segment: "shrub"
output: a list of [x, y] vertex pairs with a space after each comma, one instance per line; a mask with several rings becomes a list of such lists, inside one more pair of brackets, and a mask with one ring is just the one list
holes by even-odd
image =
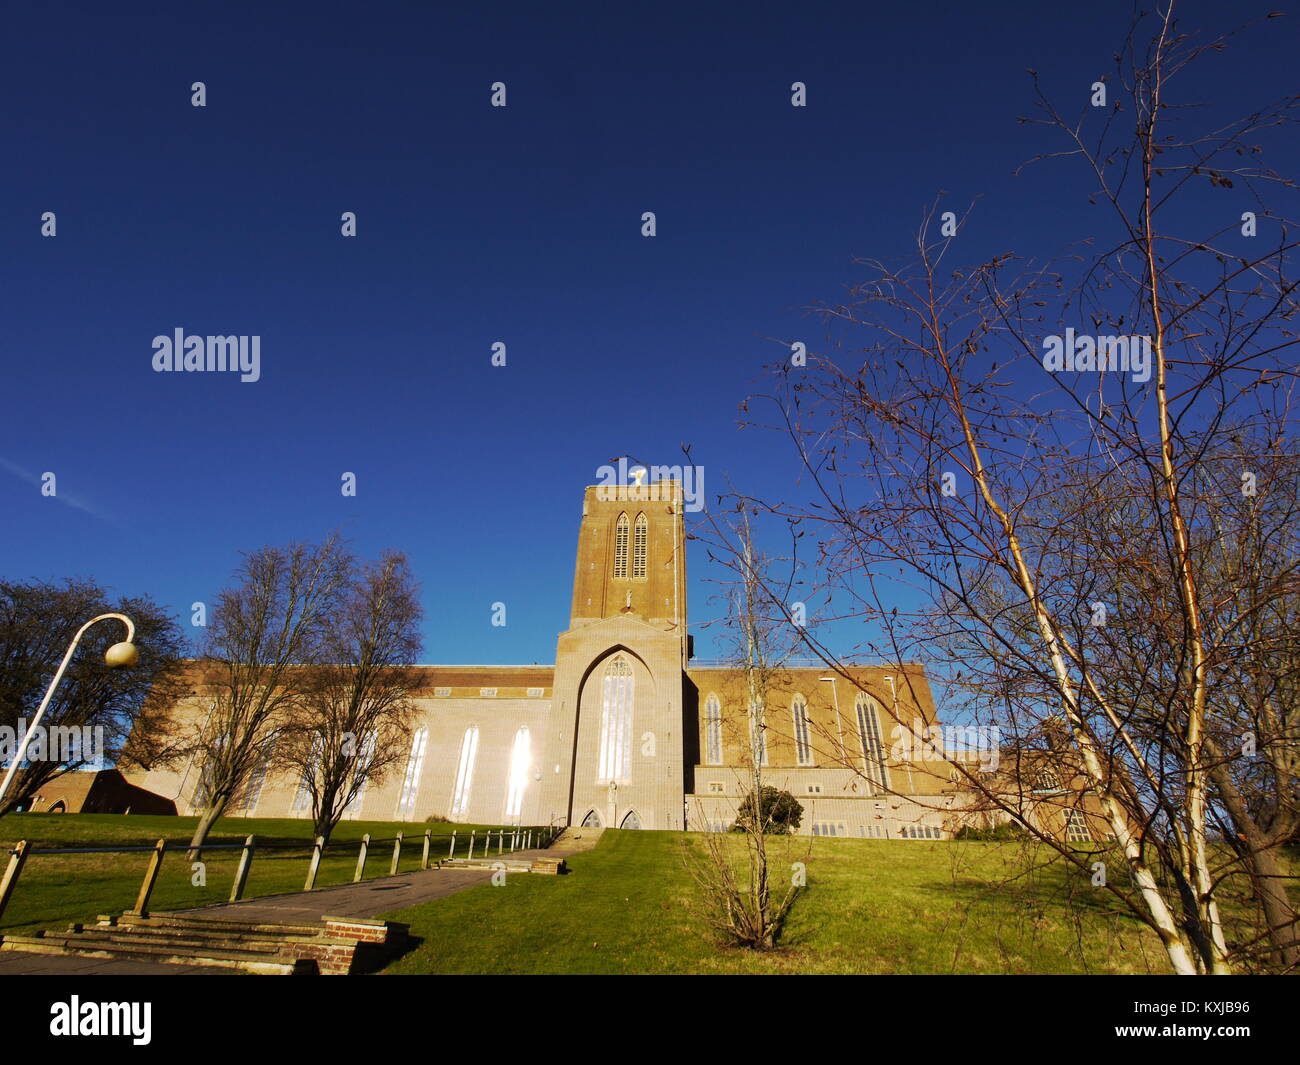
[[1020, 839], [1027, 837], [1030, 833], [1019, 823], [1009, 821], [990, 828], [976, 828], [972, 826], [964, 826], [955, 833], [954, 839], [958, 841], [1000, 841]]
[[732, 831], [747, 831], [752, 822], [757, 804], [758, 820], [764, 834], [784, 835], [791, 834], [799, 827], [804, 808], [792, 794], [768, 785], [762, 785], [758, 803], [755, 802], [755, 793], [750, 793], [741, 802]]

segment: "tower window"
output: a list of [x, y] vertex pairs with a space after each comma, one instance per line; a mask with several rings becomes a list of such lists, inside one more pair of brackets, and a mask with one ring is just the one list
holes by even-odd
[[615, 541], [613, 575], [614, 579], [626, 579], [628, 575], [629, 521], [627, 514], [623, 512], [617, 520], [615, 530]]
[[645, 579], [647, 574], [648, 526], [648, 520], [643, 512], [637, 516], [634, 527], [633, 548], [633, 562], [632, 575], [634, 579]]
[[706, 764], [713, 765], [722, 765], [722, 727], [720, 702], [716, 694], [710, 694], [706, 700], [705, 719], [705, 754]]
[[630, 760], [632, 725], [633, 678], [631, 666], [625, 658], [620, 656], [613, 659], [605, 669], [602, 686], [602, 720], [598, 780], [624, 782], [630, 778]]

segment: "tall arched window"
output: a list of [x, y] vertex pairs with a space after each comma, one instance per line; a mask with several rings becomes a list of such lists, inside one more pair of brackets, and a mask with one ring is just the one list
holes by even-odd
[[885, 791], [887, 787], [887, 775], [884, 746], [882, 742], [877, 702], [867, 694], [860, 692], [855, 699], [855, 707], [866, 776], [873, 787], [873, 794]]
[[260, 799], [276, 744], [276, 740], [274, 736], [266, 742], [259, 760], [254, 769], [240, 799], [234, 808], [243, 811], [254, 811]]
[[523, 798], [527, 783], [527, 774], [531, 759], [531, 744], [528, 726], [521, 726], [516, 733], [511, 758], [505, 813], [506, 818], [517, 818], [521, 813]]
[[707, 765], [721, 765], [723, 760], [722, 751], [722, 726], [720, 701], [716, 694], [710, 694], [706, 700], [705, 715], [705, 760]]
[[349, 783], [355, 784], [355, 791], [351, 799], [344, 808], [343, 817], [349, 819], [358, 819], [362, 811], [362, 802], [367, 788], [369, 775], [374, 762], [377, 742], [377, 733], [372, 730], [366, 734], [359, 748], [356, 760], [352, 768], [352, 781], [345, 780], [345, 785]]
[[616, 521], [615, 535], [613, 577], [617, 579], [626, 579], [628, 575], [629, 521], [627, 514], [623, 512]]
[[402, 785], [396, 816], [400, 820], [409, 820], [413, 813], [427, 745], [428, 729], [422, 725], [414, 734]]
[[810, 743], [809, 724], [805, 699], [800, 695], [796, 695], [793, 701], [792, 711], [797, 762], [801, 766], [808, 766], [813, 764], [812, 752]]
[[297, 787], [290, 805], [290, 814], [301, 814], [310, 810], [312, 797], [308, 777], [305, 772], [300, 775]]
[[471, 726], [465, 731], [459, 758], [450, 814], [453, 817], [463, 816], [469, 807], [473, 772], [478, 743], [479, 731], [476, 726]]
[[634, 579], [645, 579], [647, 574], [648, 526], [648, 520], [643, 512], [637, 516], [634, 527], [633, 548], [633, 560], [632, 575]]
[[598, 780], [625, 782], [630, 776], [630, 758], [632, 735], [633, 677], [630, 663], [620, 655], [611, 660], [605, 669], [602, 686], [602, 703], [601, 736]]
[[311, 783], [319, 766], [323, 744], [322, 735], [318, 732], [313, 734], [310, 755], [309, 764], [301, 769], [298, 786], [290, 807], [290, 813], [299, 814], [310, 811], [312, 806], [312, 790]]

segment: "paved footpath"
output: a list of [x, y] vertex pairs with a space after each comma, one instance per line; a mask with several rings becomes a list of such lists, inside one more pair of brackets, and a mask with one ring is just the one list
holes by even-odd
[[[261, 897], [230, 904], [221, 904], [179, 911], [210, 918], [270, 923], [293, 923], [316, 922], [327, 916], [366, 918], [445, 897], [472, 886], [489, 882], [492, 870], [445, 867], [317, 889], [313, 891]], [[214, 967], [167, 965], [122, 960], [68, 957], [0, 951], [0, 975], [232, 975], [232, 970]], [[500, 854], [502, 860], [538, 857], [560, 858], [590, 848], [599, 836], [598, 832], [547, 848]]]

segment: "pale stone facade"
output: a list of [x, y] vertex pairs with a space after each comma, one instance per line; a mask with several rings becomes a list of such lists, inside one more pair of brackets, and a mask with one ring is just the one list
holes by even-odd
[[[715, 829], [729, 826], [749, 785], [750, 720], [743, 671], [691, 665], [687, 632], [685, 534], [681, 488], [674, 480], [643, 486], [586, 488], [583, 501], [570, 624], [559, 636], [554, 666], [428, 666], [408, 766], [366, 790], [347, 815], [358, 819], [422, 822], [432, 814], [476, 824], [589, 824], [650, 829]], [[892, 752], [898, 727], [934, 723], [934, 709], [921, 666], [853, 667], [832, 680], [824, 667], [784, 669], [767, 692], [765, 782], [792, 792], [806, 808], [800, 832], [878, 838], [951, 838], [956, 795], [948, 766], [898, 759]], [[228, 813], [271, 817], [306, 816], [296, 782], [273, 771], [250, 785], [246, 802]], [[193, 765], [133, 774], [132, 782], [174, 801], [180, 813], [192, 813], [201, 767]], [[198, 691], [177, 713], [198, 718], [204, 711]]]

